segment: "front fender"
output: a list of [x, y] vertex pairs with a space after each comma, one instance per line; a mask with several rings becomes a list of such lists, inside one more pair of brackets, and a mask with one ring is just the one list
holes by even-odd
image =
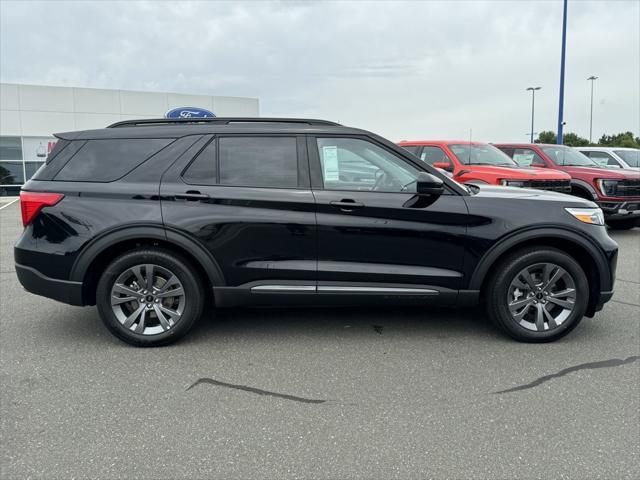
[[558, 239], [573, 243], [585, 249], [591, 256], [596, 264], [600, 280], [601, 290], [605, 291], [612, 290], [612, 277], [606, 255], [600, 246], [587, 236], [579, 232], [558, 227], [531, 227], [511, 233], [497, 241], [482, 257], [478, 263], [472, 275], [469, 286], [469, 290], [479, 290], [491, 266], [495, 264], [506, 251], [535, 239], [543, 243], [545, 239]]

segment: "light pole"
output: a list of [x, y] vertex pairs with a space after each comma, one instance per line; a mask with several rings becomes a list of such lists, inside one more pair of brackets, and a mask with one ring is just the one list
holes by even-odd
[[593, 99], [594, 85], [594, 81], [600, 77], [595, 76], [591, 76], [586, 79], [591, 82], [591, 95], [590, 116], [590, 127], [589, 142], [591, 145], [592, 141], [592, 136], [593, 114]]
[[530, 139], [530, 143], [534, 142], [533, 138], [534, 134], [534, 120], [535, 98], [535, 91], [539, 90], [542, 88], [538, 86], [539, 87], [529, 87], [525, 90], [527, 91], [531, 91], [532, 93], [532, 101], [531, 122], [531, 128]]
[[564, 90], [565, 68], [566, 38], [567, 14], [567, 0], [564, 0], [563, 5], [563, 23], [562, 36], [561, 59], [560, 81], [559, 100], [558, 122], [557, 133], [557, 144], [563, 144], [563, 127], [565, 123], [563, 118]]

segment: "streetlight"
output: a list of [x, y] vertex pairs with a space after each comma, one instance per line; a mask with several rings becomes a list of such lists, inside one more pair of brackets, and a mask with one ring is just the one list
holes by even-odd
[[600, 77], [595, 76], [591, 76], [586, 79], [591, 82], [591, 96], [590, 117], [590, 126], [589, 143], [592, 143], [592, 136], [593, 114], [593, 99], [594, 85], [594, 81]]
[[539, 90], [542, 88], [538, 86], [539, 87], [529, 87], [525, 90], [527, 91], [531, 91], [532, 93], [532, 105], [531, 122], [530, 143], [534, 142], [533, 138], [534, 134], [534, 119], [535, 97], [535, 91]]
[[564, 102], [564, 90], [565, 70], [566, 38], [567, 16], [567, 0], [564, 0], [563, 5], [563, 22], [562, 33], [561, 56], [560, 81], [559, 98], [558, 123], [557, 132], [557, 144], [563, 144], [563, 128], [565, 124], [563, 116]]

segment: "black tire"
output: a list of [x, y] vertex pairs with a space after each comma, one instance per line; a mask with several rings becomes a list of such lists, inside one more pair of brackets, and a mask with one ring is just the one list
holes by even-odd
[[616, 230], [626, 230], [631, 229], [635, 227], [640, 227], [640, 218], [636, 216], [635, 218], [623, 219], [613, 220], [609, 220], [606, 222], [609, 228]]
[[[154, 347], [167, 345], [176, 341], [185, 335], [200, 317], [202, 313], [204, 301], [204, 292], [201, 279], [191, 264], [181, 256], [171, 251], [159, 248], [145, 247], [145, 248], [128, 252], [118, 257], [108, 265], [99, 280], [96, 293], [96, 303], [102, 321], [112, 334], [127, 343], [139, 347]], [[159, 333], [150, 334], [138, 333], [124, 326], [118, 318], [111, 305], [112, 289], [116, 281], [124, 272], [136, 266], [146, 264], [156, 265], [175, 275], [181, 284], [184, 294], [184, 308], [179, 319], [169, 328]]]
[[[487, 313], [491, 320], [502, 330], [510, 336], [518, 341], [535, 343], [550, 342], [558, 339], [567, 334], [579, 324], [585, 313], [588, 305], [589, 291], [588, 281], [584, 271], [572, 257], [563, 251], [549, 247], [533, 247], [516, 251], [507, 256], [496, 268], [486, 284], [485, 296]], [[512, 316], [508, 306], [508, 294], [511, 283], [520, 271], [526, 268], [539, 263], [551, 263], [561, 267], [570, 275], [575, 285], [576, 298], [573, 309], [567, 318], [559, 325], [547, 331], [532, 331], [519, 324]]]

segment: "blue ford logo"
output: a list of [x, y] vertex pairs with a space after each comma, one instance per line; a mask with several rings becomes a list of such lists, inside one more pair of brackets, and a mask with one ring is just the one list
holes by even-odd
[[214, 118], [215, 114], [208, 110], [202, 108], [194, 107], [179, 107], [168, 111], [165, 115], [165, 118], [174, 119], [202, 118]]

